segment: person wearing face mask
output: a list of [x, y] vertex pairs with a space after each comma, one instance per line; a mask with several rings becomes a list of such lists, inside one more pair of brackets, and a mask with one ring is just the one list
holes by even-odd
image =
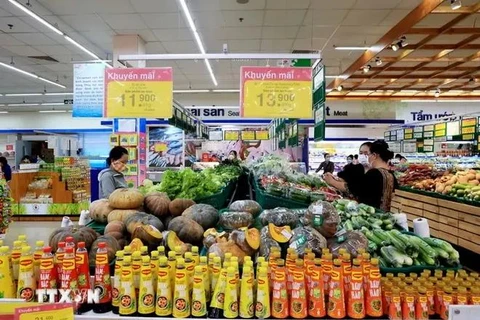
[[398, 183], [392, 171], [390, 171], [388, 163], [393, 157], [393, 152], [388, 149], [388, 144], [383, 140], [377, 140], [365, 147], [363, 151], [361, 147], [360, 153], [367, 158], [369, 170], [365, 173], [359, 181], [351, 184], [343, 183], [329, 177], [325, 177], [325, 181], [337, 189], [350, 192], [360, 202], [380, 209], [387, 212], [390, 211], [392, 197], [394, 190], [398, 187]]
[[335, 168], [335, 167], [334, 163], [330, 161], [330, 155], [327, 153], [325, 153], [324, 156], [325, 161], [322, 162], [319, 166], [315, 172], [317, 173], [322, 170], [324, 174], [329, 173], [333, 173]]
[[239, 164], [238, 156], [236, 151], [235, 150], [231, 150], [229, 153], [228, 157], [222, 162], [225, 164]]
[[[356, 163], [354, 163], [354, 156], [350, 154], [347, 158], [347, 164], [343, 167], [343, 171], [339, 172], [337, 176], [341, 179], [342, 179], [348, 184], [354, 183], [354, 181], [358, 180], [364, 173], [365, 171], [363, 165]], [[358, 155], [357, 158], [358, 160]]]
[[108, 166], [108, 167], [100, 172], [98, 176], [99, 184], [99, 197], [107, 200], [111, 193], [117, 189], [124, 188], [128, 188], [128, 185], [122, 172], [125, 170], [129, 159], [127, 149], [117, 146], [112, 148], [106, 161]]

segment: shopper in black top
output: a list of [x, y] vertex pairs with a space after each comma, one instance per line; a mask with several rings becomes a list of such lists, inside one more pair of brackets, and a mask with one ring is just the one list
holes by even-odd
[[325, 161], [323, 161], [317, 169], [316, 172], [317, 173], [322, 170], [323, 170], [324, 175], [326, 173], [333, 173], [335, 168], [335, 167], [334, 163], [330, 161], [330, 155], [327, 153], [324, 154]]
[[356, 164], [355, 162], [354, 164], [354, 156], [350, 154], [347, 158], [347, 164], [344, 166], [342, 171], [338, 173], [338, 177], [342, 179], [348, 184], [355, 182], [353, 181], [358, 181], [362, 177], [365, 172], [363, 165], [358, 163], [358, 159], [358, 155], [355, 155], [357, 160]]

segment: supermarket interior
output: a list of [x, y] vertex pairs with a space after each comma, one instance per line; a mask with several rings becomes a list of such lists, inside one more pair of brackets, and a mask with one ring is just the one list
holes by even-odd
[[222, 318], [446, 320], [479, 319], [480, 309], [480, 47], [480, 0], [0, 0], [0, 319], [33, 320], [172, 318]]

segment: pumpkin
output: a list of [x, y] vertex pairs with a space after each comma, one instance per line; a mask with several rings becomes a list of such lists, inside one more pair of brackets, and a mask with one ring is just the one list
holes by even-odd
[[166, 194], [158, 192], [154, 192], [156, 193], [151, 193], [146, 196], [144, 200], [144, 206], [147, 213], [150, 213], [158, 217], [162, 217], [169, 214], [169, 208], [170, 200]]
[[111, 207], [115, 209], [134, 209], [139, 207], [143, 204], [144, 198], [142, 193], [136, 189], [130, 188], [122, 188], [118, 189], [111, 193], [108, 200]]
[[220, 214], [219, 225], [225, 229], [231, 230], [240, 228], [245, 227], [249, 227], [254, 221], [253, 216], [248, 212], [237, 212], [230, 211]]
[[114, 237], [118, 240], [122, 240], [124, 237], [126, 229], [126, 227], [124, 223], [120, 221], [113, 221], [109, 223], [106, 225], [104, 233], [110, 235]]
[[110, 263], [115, 260], [115, 256], [117, 251], [121, 250], [121, 248], [118, 242], [113, 236], [109, 235], [103, 235], [98, 237], [92, 245], [89, 256], [89, 263], [91, 267], [95, 266], [96, 260], [95, 262], [99, 242], [105, 242], [106, 244], [108, 258], [108, 262]]
[[168, 230], [173, 231], [176, 233], [180, 240], [187, 243], [194, 244], [201, 244], [203, 237], [204, 230], [203, 230], [202, 226], [193, 220], [183, 216], [179, 216], [171, 220], [168, 226]]
[[235, 230], [231, 232], [229, 239], [233, 241], [240, 249], [248, 255], [252, 255], [259, 249], [260, 245], [260, 233], [257, 229], [253, 228], [247, 229], [249, 228], [240, 228], [242, 229]]
[[170, 251], [174, 251], [178, 247], [180, 248], [180, 252], [183, 254], [191, 249], [191, 245], [187, 244], [180, 240], [176, 233], [173, 231], [165, 231], [162, 233], [163, 241], [163, 246], [167, 247]]
[[143, 225], [138, 225], [135, 229], [132, 234], [132, 238], [136, 238], [141, 240], [142, 242], [147, 244], [151, 247], [152, 247], [156, 248], [160, 243], [162, 239], [162, 232], [158, 230], [158, 229], [151, 225], [145, 225], [141, 224]]
[[217, 225], [219, 215], [218, 211], [212, 206], [207, 204], [195, 204], [185, 210], [182, 214], [182, 216], [189, 218], [195, 221], [201, 225], [205, 230], [213, 227]]
[[49, 245], [52, 249], [53, 252], [56, 252], [58, 247], [58, 243], [64, 241], [69, 236], [73, 237], [76, 243], [81, 242], [85, 242], [87, 250], [90, 249], [95, 240], [97, 239], [98, 235], [94, 230], [88, 227], [82, 226], [79, 227], [75, 226], [70, 226], [68, 227], [64, 227], [54, 230], [51, 234], [49, 238]]
[[105, 223], [107, 222], [107, 218], [109, 214], [113, 209], [109, 204], [109, 200], [105, 199], [94, 200], [90, 205], [89, 210], [89, 214], [90, 218], [97, 222], [101, 223]]
[[125, 223], [127, 230], [132, 235], [137, 226], [144, 225], [151, 225], [160, 231], [164, 231], [164, 226], [160, 219], [150, 214], [138, 212], [133, 215], [129, 216], [125, 221]]
[[203, 243], [204, 247], [208, 249], [211, 246], [217, 242], [219, 238], [227, 237], [228, 239], [228, 234], [225, 232], [218, 232], [215, 228], [211, 228], [206, 230], [205, 231], [203, 237]]
[[125, 222], [126, 219], [130, 216], [138, 212], [137, 210], [128, 209], [122, 210], [124, 209], [114, 209], [116, 210], [112, 210], [108, 216], [107, 220], [109, 223], [113, 221], [118, 221]]
[[130, 245], [132, 252], [136, 251], [140, 251], [142, 246], [144, 246], [143, 242], [139, 239], [138, 238], [134, 238], [131, 242]]
[[184, 199], [178, 198], [170, 202], [169, 207], [170, 214], [175, 217], [180, 215], [188, 208], [196, 204], [195, 203], [194, 201], [189, 199]]
[[233, 211], [248, 212], [254, 216], [259, 215], [262, 210], [261, 206], [255, 201], [251, 200], [238, 200], [230, 204], [229, 209], [231, 211]]
[[246, 255], [246, 253], [240, 249], [241, 248], [237, 245], [231, 240], [228, 241], [224, 239], [223, 240], [214, 244], [210, 247], [208, 251], [208, 256], [210, 253], [214, 253], [222, 259], [223, 262], [225, 255], [226, 252], [231, 253], [233, 257], [234, 256], [238, 257], [238, 260], [239, 264], [243, 264], [243, 260]]

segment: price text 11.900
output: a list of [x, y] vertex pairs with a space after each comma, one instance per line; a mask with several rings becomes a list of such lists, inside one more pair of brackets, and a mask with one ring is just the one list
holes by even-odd
[[155, 102], [156, 98], [156, 94], [134, 94], [128, 95], [122, 94], [121, 97], [121, 103], [123, 107], [125, 107], [127, 103], [128, 104], [134, 107], [135, 107], [137, 103], [150, 102]]
[[295, 94], [292, 94], [288, 93], [284, 94], [280, 93], [281, 94], [267, 93], [262, 93], [258, 95], [257, 96], [259, 106], [263, 106], [265, 105], [269, 107], [274, 107], [282, 103], [283, 102], [293, 102], [295, 99]]

